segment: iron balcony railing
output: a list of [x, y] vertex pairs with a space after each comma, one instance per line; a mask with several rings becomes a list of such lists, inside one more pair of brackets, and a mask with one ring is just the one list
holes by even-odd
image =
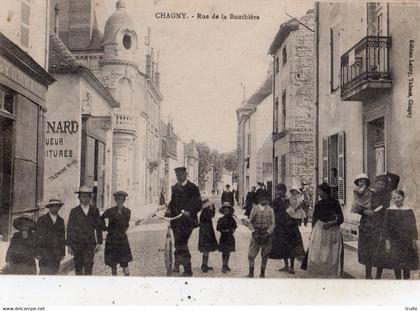
[[385, 36], [367, 36], [360, 41], [352, 48], [341, 57], [341, 95], [345, 94], [358, 85], [367, 81], [391, 81], [391, 75], [389, 63], [389, 50], [391, 47], [391, 37]]

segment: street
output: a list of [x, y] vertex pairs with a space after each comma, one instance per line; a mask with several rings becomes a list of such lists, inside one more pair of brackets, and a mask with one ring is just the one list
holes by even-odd
[[[166, 221], [157, 218], [153, 218], [148, 221], [136, 227], [129, 229], [129, 239], [134, 261], [129, 264], [130, 276], [166, 276], [166, 272], [164, 262], [164, 249], [167, 227]], [[201, 265], [202, 255], [198, 250], [198, 229], [194, 230], [189, 243], [190, 250], [192, 257], [192, 264], [194, 277], [245, 277], [248, 273], [248, 259], [247, 259], [250, 234], [249, 230], [240, 220], [244, 212], [238, 207], [236, 207], [235, 214], [238, 227], [235, 233], [236, 245], [236, 252], [232, 253], [230, 257], [229, 265], [232, 271], [225, 274], [221, 272], [222, 264], [221, 253], [217, 252], [210, 253], [209, 265], [215, 269], [206, 273], [201, 272]], [[300, 262], [296, 261], [295, 267], [296, 273], [293, 275], [283, 272], [277, 270], [283, 266], [283, 261], [277, 260], [269, 260], [266, 271], [266, 278], [306, 278], [310, 277], [308, 273], [300, 269]], [[95, 257], [95, 262], [93, 270], [93, 275], [111, 275], [111, 269], [104, 264], [104, 245]], [[220, 204], [219, 198], [212, 198], [211, 201], [215, 202], [216, 208], [216, 215], [213, 221], [214, 228], [216, 227], [217, 219], [222, 216], [218, 211]], [[300, 227], [306, 249], [310, 231], [310, 226], [306, 227]], [[258, 255], [255, 264], [255, 276], [258, 278], [261, 259]], [[119, 276], [123, 275], [121, 267], [118, 271]], [[216, 238], [218, 239], [220, 234], [216, 231]], [[73, 269], [67, 274], [74, 274]]]

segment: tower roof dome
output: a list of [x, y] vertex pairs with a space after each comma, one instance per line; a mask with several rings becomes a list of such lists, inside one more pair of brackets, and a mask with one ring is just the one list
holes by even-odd
[[104, 44], [115, 42], [114, 41], [117, 33], [121, 28], [125, 27], [130, 29], [134, 28], [132, 19], [126, 10], [126, 4], [124, 0], [119, 0], [116, 4], [116, 10], [108, 19], [105, 25], [104, 32]]

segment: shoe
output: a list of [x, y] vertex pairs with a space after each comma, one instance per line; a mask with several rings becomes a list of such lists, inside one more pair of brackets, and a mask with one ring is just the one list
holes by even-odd
[[288, 273], [293, 275], [294, 273], [295, 275], [295, 271], [294, 268], [290, 268], [288, 272]]
[[253, 278], [254, 276], [254, 268], [250, 268], [249, 270], [249, 274], [245, 277], [249, 278]]
[[226, 266], [227, 271], [230, 272], [231, 270], [229, 266]]
[[227, 267], [225, 266], [223, 266], [222, 271], [222, 273], [226, 273], [227, 271]]
[[213, 267], [207, 266], [207, 270], [210, 271], [214, 270], [213, 269]]
[[262, 278], [265, 278], [265, 269], [261, 269], [260, 276], [258, 277]]
[[286, 266], [282, 268], [277, 271], [284, 272], [289, 272], [289, 268], [290, 267]]
[[201, 269], [203, 273], [207, 273], [209, 269], [209, 267], [204, 265], [203, 266], [202, 264]]
[[182, 277], [192, 277], [193, 275], [192, 271], [185, 271], [182, 273]]

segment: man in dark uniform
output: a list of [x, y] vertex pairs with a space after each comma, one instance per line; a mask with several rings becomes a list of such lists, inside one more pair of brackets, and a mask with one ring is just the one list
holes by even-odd
[[63, 259], [65, 255], [65, 227], [63, 218], [58, 215], [58, 212], [64, 204], [59, 200], [55, 199], [51, 199], [45, 207], [49, 209], [48, 213], [40, 217], [36, 225], [35, 235], [36, 237], [36, 255], [39, 261], [40, 275], [56, 275], [59, 271], [60, 263]]
[[71, 209], [67, 227], [67, 244], [69, 248], [69, 252], [74, 256], [75, 272], [76, 275], [92, 275], [93, 261], [95, 252], [99, 251], [103, 241], [101, 220], [99, 211], [95, 206], [91, 205], [92, 195], [92, 189], [86, 186], [82, 186], [77, 193], [81, 205]]
[[228, 202], [230, 203], [233, 208], [234, 204], [234, 195], [232, 191], [230, 191], [230, 186], [228, 183], [225, 187], [225, 189], [222, 194], [221, 199], [221, 203]]
[[174, 234], [175, 243], [175, 251], [174, 255], [175, 259], [173, 272], [179, 273], [180, 264], [184, 266], [184, 271], [183, 276], [192, 276], [191, 257], [188, 246], [188, 241], [194, 228], [198, 227], [198, 222], [197, 213], [202, 209], [202, 203], [200, 193], [198, 187], [187, 179], [186, 167], [177, 167], [175, 171], [178, 182], [172, 188], [172, 193], [166, 214], [169, 217], [175, 217], [181, 213], [184, 215], [176, 220], [172, 220], [170, 224]]

